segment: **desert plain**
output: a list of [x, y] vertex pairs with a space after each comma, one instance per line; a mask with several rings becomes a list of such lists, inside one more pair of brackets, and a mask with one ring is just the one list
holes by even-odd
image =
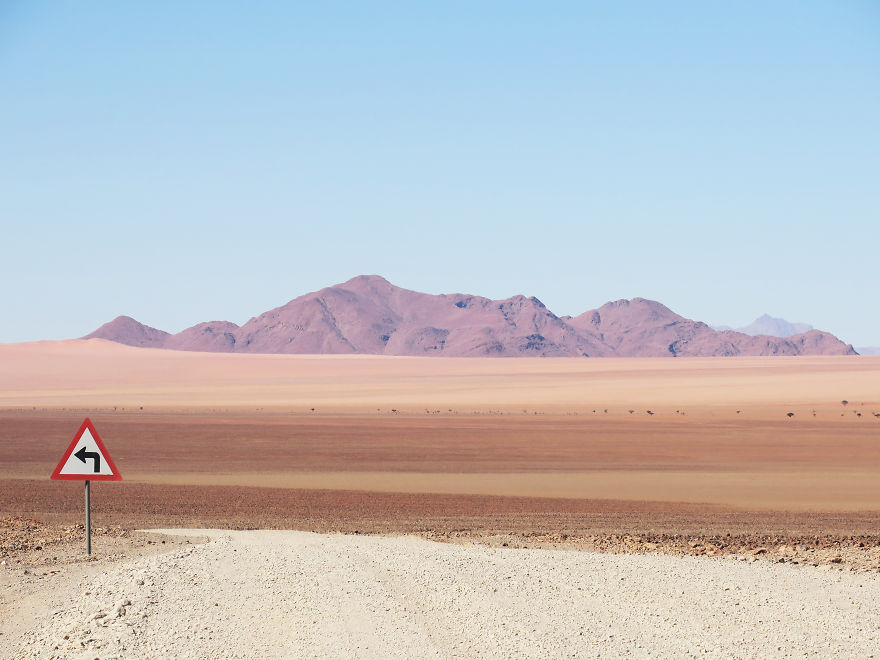
[[[4, 433], [0, 459], [4, 480], [6, 509], [14, 513], [61, 516], [67, 511], [59, 502], [77, 486], [49, 482], [46, 478], [84, 416], [92, 418], [124, 475], [123, 484], [102, 484], [116, 504], [109, 518], [145, 516], [143, 496], [164, 491], [169, 507], [148, 515], [174, 517], [173, 492], [239, 492], [246, 503], [266, 492], [269, 511], [282, 490], [287, 498], [373, 493], [405, 503], [436, 497], [438, 503], [473, 499], [475, 512], [492, 500], [498, 509], [521, 510], [523, 498], [536, 500], [536, 510], [590, 512], [590, 501], [600, 508], [686, 510], [795, 514], [833, 513], [848, 518], [853, 532], [868, 532], [862, 524], [880, 504], [880, 357], [768, 357], [671, 359], [463, 358], [459, 359], [359, 356], [230, 355], [130, 348], [102, 340], [0, 345], [0, 419]], [[127, 493], [136, 490], [139, 506], [124, 512]], [[14, 491], [36, 496], [29, 508]], [[217, 497], [195, 497], [207, 510]], [[238, 510], [221, 495], [230, 517]], [[286, 505], [273, 514], [282, 522]]]
[[[325, 533], [404, 535], [503, 549], [574, 549], [629, 554], [709, 555], [706, 561], [728, 558], [876, 572], [880, 564], [880, 357], [606, 358], [467, 358], [218, 354], [134, 348], [96, 339], [0, 345], [0, 503], [3, 567], [46, 567], [45, 573], [81, 562], [82, 484], [50, 481], [48, 477], [84, 417], [91, 417], [125, 480], [93, 485], [94, 562], [155, 551], [156, 539], [135, 530], [148, 528], [280, 529]], [[2, 632], [0, 649], [29, 628], [21, 623]], [[0, 607], [11, 607], [12, 596], [5, 591]], [[162, 537], [169, 545], [182, 543], [178, 537]]]

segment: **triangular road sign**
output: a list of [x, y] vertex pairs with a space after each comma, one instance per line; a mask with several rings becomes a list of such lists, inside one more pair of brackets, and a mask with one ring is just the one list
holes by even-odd
[[117, 481], [123, 479], [89, 418], [86, 418], [77, 432], [51, 476], [52, 480], [94, 480]]

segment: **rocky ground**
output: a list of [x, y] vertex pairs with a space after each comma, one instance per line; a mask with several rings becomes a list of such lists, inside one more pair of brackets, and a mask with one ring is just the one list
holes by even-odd
[[456, 657], [702, 657], [723, 658], [872, 657], [878, 648], [880, 575], [757, 561], [746, 564], [717, 557], [695, 557], [658, 554], [620, 555], [504, 547], [435, 543], [412, 537], [389, 537], [281, 531], [167, 530], [165, 534], [205, 534], [209, 542], [174, 548], [155, 556], [131, 558], [50, 584], [13, 604], [9, 611], [21, 619], [21, 608], [36, 598], [32, 626], [0, 645], [0, 654], [14, 658], [278, 658], [301, 657], [363, 658]]
[[[616, 554], [667, 554], [683, 556], [722, 556], [748, 561], [759, 561], [833, 567], [854, 571], [880, 572], [880, 535], [751, 535], [742, 533], [717, 535], [682, 534], [618, 534], [608, 533], [593, 535], [525, 531], [501, 534], [477, 529], [458, 530], [424, 530], [407, 532], [429, 540], [469, 545], [479, 544], [492, 547], [546, 549], [564, 549]], [[85, 541], [83, 524], [59, 525], [21, 516], [0, 517], [0, 568], [45, 567], [51, 570], [53, 565], [86, 560], [83, 550]], [[92, 537], [96, 555], [121, 555], [168, 543], [170, 539], [158, 539], [129, 528], [115, 526], [93, 528]], [[372, 531], [355, 530], [355, 534], [394, 534], [394, 530]]]
[[[64, 526], [47, 524], [34, 519], [22, 516], [0, 516], [0, 558], [4, 559], [22, 555], [33, 556], [42, 551], [48, 556], [55, 549], [67, 549], [71, 545], [77, 543], [81, 545], [85, 538], [85, 529], [83, 524]], [[131, 531], [117, 527], [97, 527], [92, 529], [92, 537], [125, 538], [130, 537]]]
[[616, 554], [667, 554], [681, 556], [694, 556], [723, 557], [745, 561], [763, 561], [828, 568], [833, 567], [852, 571], [880, 573], [880, 536], [798, 536], [726, 535], [722, 536], [676, 535], [627, 535], [609, 534], [597, 536], [570, 536], [566, 534], [517, 534], [425, 533], [424, 537], [433, 540], [467, 544], [479, 544], [497, 547], [553, 549], [567, 549]]
[[93, 556], [89, 558], [85, 553], [85, 532], [83, 524], [65, 525], [53, 524], [22, 516], [2, 516], [0, 520], [0, 569], [19, 569], [28, 574], [41, 575], [67, 565], [99, 560], [116, 559], [135, 553], [140, 554], [146, 551], [161, 551], [163, 546], [177, 541], [139, 532], [129, 528], [115, 527], [92, 527]]

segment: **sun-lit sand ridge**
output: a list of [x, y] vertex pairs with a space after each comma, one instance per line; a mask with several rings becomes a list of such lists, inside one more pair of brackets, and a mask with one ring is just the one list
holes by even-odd
[[880, 357], [865, 357], [627, 358], [593, 359], [569, 358], [426, 358], [365, 356], [231, 355], [136, 349], [101, 340], [0, 345], [0, 407], [144, 406], [187, 409], [203, 407], [275, 407], [292, 410], [320, 407], [323, 412], [374, 412], [377, 407], [419, 412], [425, 407], [466, 413], [496, 410], [569, 413], [614, 408], [613, 414], [629, 409], [728, 415], [745, 406], [751, 414], [769, 411], [774, 415], [785, 405], [838, 410], [841, 400], [877, 406]]

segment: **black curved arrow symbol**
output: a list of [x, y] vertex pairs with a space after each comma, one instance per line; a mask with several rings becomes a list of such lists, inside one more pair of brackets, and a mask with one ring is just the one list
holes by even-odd
[[90, 458], [94, 460], [94, 472], [97, 473], [100, 471], [100, 461], [101, 457], [99, 452], [88, 452], [84, 446], [73, 455], [85, 464], [87, 459]]

